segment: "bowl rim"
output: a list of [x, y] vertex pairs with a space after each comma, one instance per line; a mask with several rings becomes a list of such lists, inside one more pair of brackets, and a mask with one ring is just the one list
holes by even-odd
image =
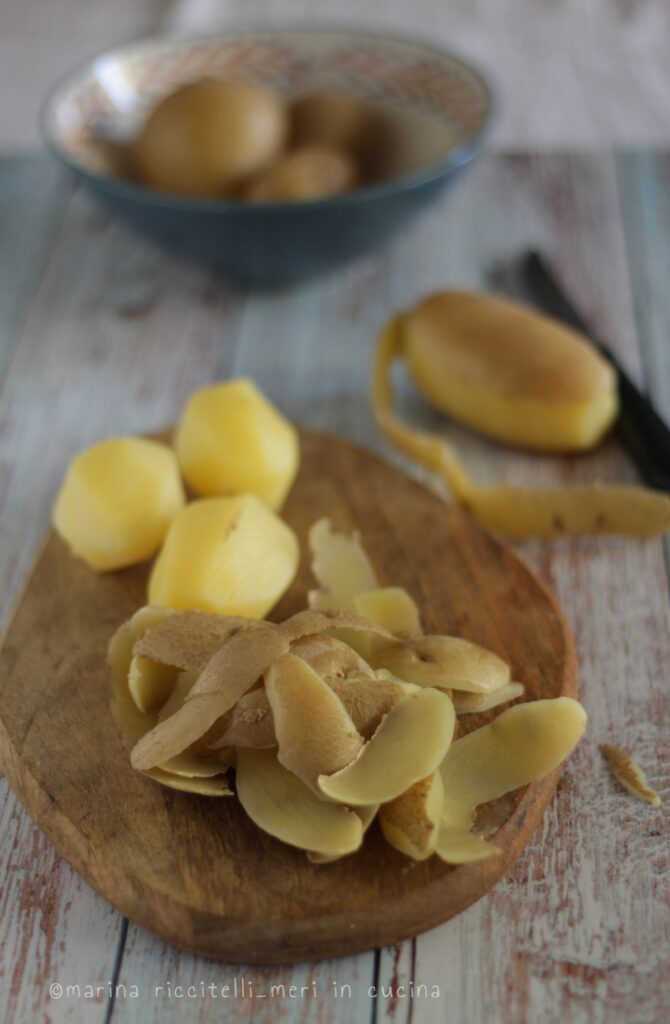
[[[435, 182], [468, 163], [482, 150], [497, 111], [496, 93], [489, 77], [474, 63], [450, 49], [442, 48], [413, 33], [389, 33], [345, 23], [283, 22], [253, 22], [211, 32], [162, 34], [147, 35], [101, 50], [70, 68], [56, 79], [40, 106], [38, 119], [41, 136], [49, 152], [69, 170], [89, 183], [127, 200], [174, 210], [221, 214], [228, 213], [249, 217], [261, 215], [296, 213], [300, 211], [337, 210], [411, 191]], [[213, 40], [231, 39], [253, 33], [286, 34], [298, 33], [320, 35], [344, 34], [397, 43], [407, 43], [457, 64], [476, 78], [484, 93], [486, 105], [479, 127], [439, 160], [391, 179], [334, 196], [310, 200], [244, 202], [240, 200], [201, 198], [162, 192], [108, 174], [92, 171], [66, 153], [50, 127], [51, 116], [58, 103], [82, 74], [100, 60], [115, 55], [130, 55], [147, 47], [159, 50], [164, 46], [197, 44]]]

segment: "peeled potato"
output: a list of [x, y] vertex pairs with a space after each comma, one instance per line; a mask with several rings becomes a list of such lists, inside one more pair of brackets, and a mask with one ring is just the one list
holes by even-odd
[[255, 173], [276, 158], [284, 143], [287, 132], [287, 115], [281, 100], [268, 89], [248, 82], [207, 79], [180, 87], [160, 103], [149, 116], [134, 146], [134, 166], [141, 180], [151, 188], [166, 192], [201, 197], [212, 197], [228, 194], [240, 180]]
[[441, 292], [425, 300], [403, 317], [402, 326], [408, 370], [422, 392], [433, 404], [457, 420], [494, 439], [524, 447], [546, 450], [581, 450], [593, 447], [610, 427], [619, 411], [615, 370], [585, 338], [556, 321], [501, 298], [464, 292]]
[[143, 561], [153, 555], [160, 546], [174, 517], [184, 505], [185, 499], [177, 462], [171, 449], [156, 442], [139, 438], [122, 437], [102, 441], [81, 452], [70, 463], [53, 510], [53, 526], [75, 554], [96, 570], [112, 570]]
[[180, 467], [187, 483], [200, 495], [207, 497], [230, 494], [255, 494], [274, 510], [280, 507], [293, 483], [299, 467], [299, 441], [296, 429], [268, 400], [250, 379], [233, 380], [200, 390], [191, 395], [181, 416], [175, 436], [175, 446]]
[[196, 609], [217, 614], [262, 618], [282, 596], [294, 578], [299, 560], [299, 545], [293, 531], [257, 498], [251, 495], [206, 499], [193, 502], [184, 508], [173, 521], [162, 549], [154, 565], [149, 582], [149, 603], [179, 609]]
[[358, 174], [354, 161], [345, 153], [324, 147], [312, 146], [294, 150], [286, 155], [256, 178], [243, 193], [243, 198], [255, 202], [312, 201], [344, 193], [356, 187]]
[[343, 93], [320, 91], [298, 96], [290, 105], [291, 140], [295, 146], [325, 146], [357, 155], [361, 153], [370, 129], [370, 113], [368, 107], [359, 98]]

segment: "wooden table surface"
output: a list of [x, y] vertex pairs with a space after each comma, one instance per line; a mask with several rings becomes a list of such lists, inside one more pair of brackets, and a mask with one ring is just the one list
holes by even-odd
[[[341, 433], [400, 462], [375, 429], [367, 399], [368, 363], [375, 332], [390, 313], [436, 287], [487, 287], [499, 280], [497, 268], [531, 243], [546, 251], [589, 318], [670, 417], [670, 156], [642, 151], [623, 155], [485, 156], [422, 221], [388, 250], [334, 276], [290, 290], [250, 294], [176, 266], [112, 221], [43, 156], [6, 158], [0, 162], [0, 588], [4, 621], [48, 524], [51, 501], [69, 455], [102, 436], [154, 429], [173, 420], [191, 389], [227, 375], [250, 374], [296, 422]], [[667, 810], [651, 808], [620, 792], [603, 766], [596, 744], [609, 739], [634, 752], [667, 802], [670, 795], [668, 560], [661, 542], [603, 538], [520, 544], [517, 550], [557, 592], [575, 633], [590, 729], [563, 776], [556, 798], [527, 852], [496, 890], [455, 920], [404, 945], [334, 962], [269, 970], [212, 964], [164, 945], [126, 921], [78, 878], [33, 825], [4, 781], [0, 781], [0, 1019], [9, 1022], [200, 1022], [386, 1022], [660, 1024], [670, 1015], [670, 902]], [[450, 427], [469, 462], [482, 477], [538, 483], [635, 477], [614, 439], [589, 458], [554, 459], [514, 454]], [[407, 395], [408, 414], [435, 426], [437, 421]], [[222, 1000], [220, 986], [238, 983], [238, 995]], [[269, 996], [270, 984], [285, 984], [286, 995]], [[177, 985], [195, 987], [178, 998]]]

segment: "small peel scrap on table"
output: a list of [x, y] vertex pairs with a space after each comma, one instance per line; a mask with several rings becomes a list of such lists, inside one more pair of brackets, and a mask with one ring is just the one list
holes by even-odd
[[601, 743], [600, 750], [607, 763], [612, 775], [627, 791], [640, 800], [656, 807], [661, 805], [661, 797], [649, 785], [646, 775], [642, 769], [630, 755], [618, 746], [608, 743]]
[[485, 527], [512, 538], [553, 538], [565, 535], [618, 534], [640, 537], [656, 536], [670, 530], [670, 496], [640, 486], [595, 484], [554, 489], [530, 489], [501, 485], [479, 485], [469, 474], [454, 448], [444, 438], [411, 428], [403, 423], [393, 411], [394, 401], [390, 370], [394, 361], [407, 358], [403, 315], [393, 319], [381, 332], [374, 357], [371, 391], [374, 414], [381, 429], [391, 443], [412, 459], [436, 473], [444, 479], [454, 497]]

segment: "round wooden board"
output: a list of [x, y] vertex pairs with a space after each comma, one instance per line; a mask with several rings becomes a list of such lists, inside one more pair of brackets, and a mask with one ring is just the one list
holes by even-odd
[[[449, 869], [436, 858], [415, 864], [389, 848], [374, 825], [360, 853], [330, 865], [310, 865], [302, 854], [264, 835], [246, 818], [236, 800], [198, 797], [168, 790], [130, 769], [128, 754], [109, 714], [110, 685], [105, 659], [107, 643], [117, 626], [145, 601], [146, 566], [99, 576], [71, 555], [54, 534], [46, 541], [9, 627], [0, 654], [0, 761], [19, 798], [62, 855], [123, 914], [167, 940], [210, 957], [236, 962], [283, 963], [349, 954], [405, 939], [453, 917], [490, 889], [524, 848], [554, 790], [558, 773], [514, 795], [511, 815], [495, 838], [503, 853], [480, 864]], [[520, 561], [459, 511], [370, 454], [333, 437], [304, 431], [301, 474], [283, 512], [304, 545], [309, 524], [326, 513], [340, 530], [359, 529], [382, 583], [404, 585], [419, 602], [427, 632], [455, 632], [486, 646], [511, 663], [513, 678], [525, 682], [528, 699], [576, 694], [576, 665], [572, 639], [553, 597]], [[304, 551], [297, 581], [275, 611], [278, 620], [304, 606], [311, 578]], [[481, 725], [490, 715], [460, 718], [459, 728]]]

